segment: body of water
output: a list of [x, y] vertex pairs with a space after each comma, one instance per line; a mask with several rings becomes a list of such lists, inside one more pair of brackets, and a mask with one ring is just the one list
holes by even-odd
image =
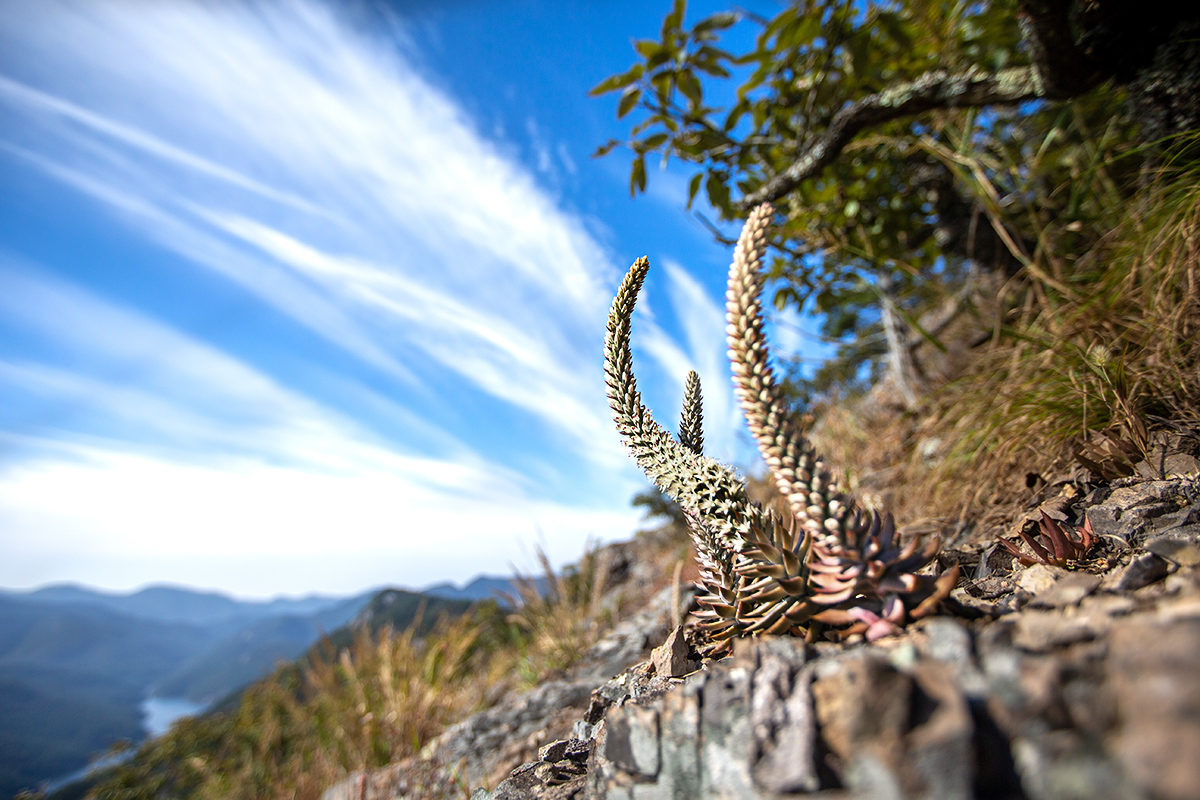
[[[168, 698], [148, 697], [139, 705], [143, 716], [143, 728], [148, 739], [163, 735], [174, 722], [181, 718], [198, 714], [205, 708], [204, 704], [198, 704], [182, 698]], [[71, 774], [47, 782], [44, 787], [45, 792], [52, 792], [66, 785], [85, 778], [89, 772], [117, 765], [131, 757], [136, 752], [136, 748], [120, 754], [99, 759], [86, 767]]]
[[159, 736], [166, 732], [175, 721], [181, 718], [198, 714], [204, 709], [205, 705], [195, 703], [183, 698], [170, 698], [148, 697], [141, 703], [141, 709], [143, 716], [143, 727], [148, 737], [154, 737]]

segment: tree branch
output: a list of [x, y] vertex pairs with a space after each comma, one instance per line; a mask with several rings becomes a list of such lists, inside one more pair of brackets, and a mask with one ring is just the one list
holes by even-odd
[[757, 190], [745, 196], [737, 205], [745, 211], [764, 202], [773, 202], [792, 191], [804, 180], [817, 174], [836, 159], [847, 144], [865, 128], [935, 109], [976, 107], [999, 104], [1014, 104], [1041, 96], [1039, 82], [1032, 67], [1006, 69], [994, 74], [973, 70], [954, 76], [942, 70], [929, 72], [913, 81], [864, 98], [839, 111], [822, 137], [784, 172], [772, 178]]

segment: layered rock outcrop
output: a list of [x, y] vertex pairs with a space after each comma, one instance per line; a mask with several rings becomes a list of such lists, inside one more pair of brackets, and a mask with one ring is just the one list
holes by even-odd
[[[710, 798], [946, 798], [1137, 800], [1194, 800], [1200, 791], [1200, 480], [1189, 475], [1110, 486], [1088, 495], [1084, 512], [1103, 541], [1102, 556], [1070, 570], [1038, 565], [1024, 569], [993, 549], [951, 554], [969, 574], [944, 615], [919, 621], [900, 634], [871, 643], [769, 638], [738, 640], [731, 658], [699, 664], [683, 636], [668, 632], [670, 615], [666, 592], [594, 650], [601, 657], [566, 681], [540, 687], [448, 730], [419, 761], [352, 778], [326, 793], [326, 800], [463, 797], [473, 788], [475, 800]], [[622, 657], [644, 660], [605, 682], [600, 673]], [[1080, 516], [1069, 502], [1054, 513]], [[535, 707], [546, 713], [542, 727], [533, 719]]]

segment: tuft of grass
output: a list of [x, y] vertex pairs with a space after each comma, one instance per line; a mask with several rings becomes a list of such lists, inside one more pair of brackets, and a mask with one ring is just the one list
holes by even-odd
[[532, 576], [518, 573], [516, 577], [516, 596], [509, 599], [514, 608], [507, 620], [526, 636], [520, 662], [522, 678], [531, 684], [563, 671], [578, 661], [612, 624], [615, 609], [605, 603], [605, 591], [611, 566], [610, 551], [590, 548], [576, 566], [556, 573], [543, 549], [539, 547], [536, 554], [544, 576], [540, 582]]
[[958, 500], [959, 516], [986, 514], [987, 509], [1014, 499], [1024, 474], [1065, 475], [1081, 465], [1103, 480], [1128, 474], [1153, 446], [1155, 429], [1170, 421], [1195, 428], [1200, 421], [1200, 172], [1163, 176], [1123, 209], [1123, 218], [1114, 222], [1112, 231], [1076, 262], [1067, 294], [1029, 275], [1021, 304], [996, 321], [992, 344], [934, 398], [934, 406], [921, 434], [948, 442], [945, 459], [926, 474], [924, 492], [937, 507], [947, 508], [950, 493], [961, 497], [964, 485], [977, 487], [965, 500]]

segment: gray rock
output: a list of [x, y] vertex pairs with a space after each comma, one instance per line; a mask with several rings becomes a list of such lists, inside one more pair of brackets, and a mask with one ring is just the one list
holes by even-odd
[[1200, 538], [1200, 526], [1188, 526], [1193, 530], [1183, 529], [1177, 529], [1171, 534], [1159, 536], [1146, 542], [1144, 546], [1146, 550], [1155, 555], [1181, 566], [1195, 566], [1200, 564], [1200, 547], [1197, 543]]
[[1045, 652], [1068, 645], [1093, 639], [1097, 636], [1104, 624], [1099, 618], [1066, 615], [1050, 611], [1039, 611], [1031, 610], [1022, 613], [1015, 618], [1015, 628], [1012, 639], [1014, 646], [1029, 652]]
[[1149, 479], [1167, 479], [1175, 477], [1194, 477], [1200, 473], [1200, 462], [1194, 457], [1185, 453], [1173, 452], [1160, 449], [1145, 460], [1136, 465], [1138, 474]]
[[1047, 591], [1062, 577], [1067, 575], [1067, 570], [1058, 567], [1042, 564], [1035, 564], [1023, 570], [1018, 580], [1017, 588], [1032, 597]]
[[1186, 524], [1200, 522], [1200, 504], [1197, 500], [1199, 482], [1195, 476], [1167, 480], [1141, 481], [1112, 490], [1102, 502], [1088, 507], [1085, 512], [1095, 534], [1103, 538], [1118, 539], [1132, 545], [1138, 545], [1152, 532], [1162, 532]]
[[1131, 537], [1137, 536], [1145, 527], [1145, 523], [1137, 524], [1136, 519], [1132, 525], [1130, 520], [1123, 519], [1124, 513], [1123, 509], [1114, 504], [1100, 504], [1087, 508], [1085, 515], [1090, 523], [1094, 534], [1102, 539], [1117, 540], [1128, 544]]
[[835, 675], [817, 681], [812, 687], [824, 742], [840, 760], [843, 783], [858, 796], [942, 798], [964, 798], [972, 796], [973, 775], [971, 745], [974, 726], [966, 701], [948, 665], [922, 660], [903, 673], [883, 659], [869, 654], [848, 663]]
[[514, 751], [536, 751], [545, 741], [540, 735], [548, 729], [554, 718], [562, 720], [559, 730], [573, 722], [589, 704], [594, 684], [589, 681], [564, 682], [554, 681], [539, 686], [491, 709], [475, 715], [448, 729], [426, 747], [423, 756], [436, 763], [460, 765], [459, 772], [470, 785], [478, 785], [491, 781], [493, 767], [486, 755]]
[[1028, 605], [1033, 608], [1060, 608], [1077, 605], [1097, 588], [1101, 581], [1101, 576], [1083, 572], [1068, 573], [1057, 580], [1048, 588], [1036, 594]]
[[511, 775], [497, 786], [492, 800], [570, 800], [579, 794], [586, 780], [586, 763], [591, 753], [592, 743], [576, 739], [567, 739], [554, 742], [542, 748], [537, 761], [525, 764], [512, 771]]
[[[1192, 800], [1200, 781], [1200, 571], [1190, 565], [1193, 526], [1200, 525], [1196, 480], [1127, 485], [1099, 496], [1102, 506], [1087, 511], [1090, 520], [1109, 512], [1121, 535], [1149, 550], [1103, 579], [1081, 571], [1025, 570], [1045, 579], [1038, 586], [996, 573], [958, 591], [948, 606], [969, 618], [929, 617], [878, 643], [805, 642], [790, 638], [738, 640], [732, 657], [693, 669], [682, 633], [668, 635], [667, 608], [642, 620], [647, 634], [627, 627], [594, 650], [598, 661], [661, 641], [651, 658], [610, 680], [595, 679], [595, 661], [574, 674], [589, 677], [546, 686], [453, 728], [427, 748], [427, 760], [351, 777], [328, 792], [325, 800], [441, 800], [460, 785], [430, 766], [453, 763], [469, 776], [487, 775], [486, 764], [510, 763], [517, 752], [531, 759], [472, 800], [647, 800], [728, 798], [840, 800], [1082, 800]], [[986, 613], [967, 614], [964, 597], [991, 606]], [[1033, 597], [1022, 609], [1017, 596]]]
[[668, 635], [666, 642], [653, 650], [651, 660], [656, 674], [663, 677], [676, 677], [684, 675], [697, 668], [698, 664], [689, 659], [689, 649], [684, 630], [681, 626]]
[[814, 754], [816, 749], [816, 720], [810, 693], [811, 670], [797, 671], [788, 653], [766, 659], [755, 672], [751, 695], [751, 724], [759, 758], [751, 770], [755, 783], [771, 791], [780, 792], [812, 792], [819, 788], [819, 779], [816, 772], [815, 758], [802, 755]]
[[1121, 725], [1114, 735], [1113, 751], [1132, 780], [1151, 796], [1165, 800], [1195, 800], [1200, 784], [1200, 668], [1200, 618], [1181, 618], [1166, 623], [1140, 617], [1124, 621], [1114, 627], [1104, 668], [1112, 689]]
[[815, 762], [815, 719], [811, 704], [803, 643], [793, 639], [738, 643], [734, 657], [689, 677], [678, 690], [610, 709], [598, 744], [585, 797], [667, 797], [769, 797], [778, 792], [809, 791], [819, 788]]
[[1131, 591], [1142, 588], [1167, 576], [1172, 571], [1170, 562], [1151, 552], [1146, 552], [1134, 559], [1122, 573], [1116, 584], [1116, 588], [1121, 591]]
[[986, 680], [974, 655], [974, 642], [971, 633], [963, 623], [947, 617], [932, 617], [919, 621], [912, 629], [918, 652], [926, 657], [950, 666], [957, 682], [967, 694], [973, 697], [981, 697], [986, 690]]

